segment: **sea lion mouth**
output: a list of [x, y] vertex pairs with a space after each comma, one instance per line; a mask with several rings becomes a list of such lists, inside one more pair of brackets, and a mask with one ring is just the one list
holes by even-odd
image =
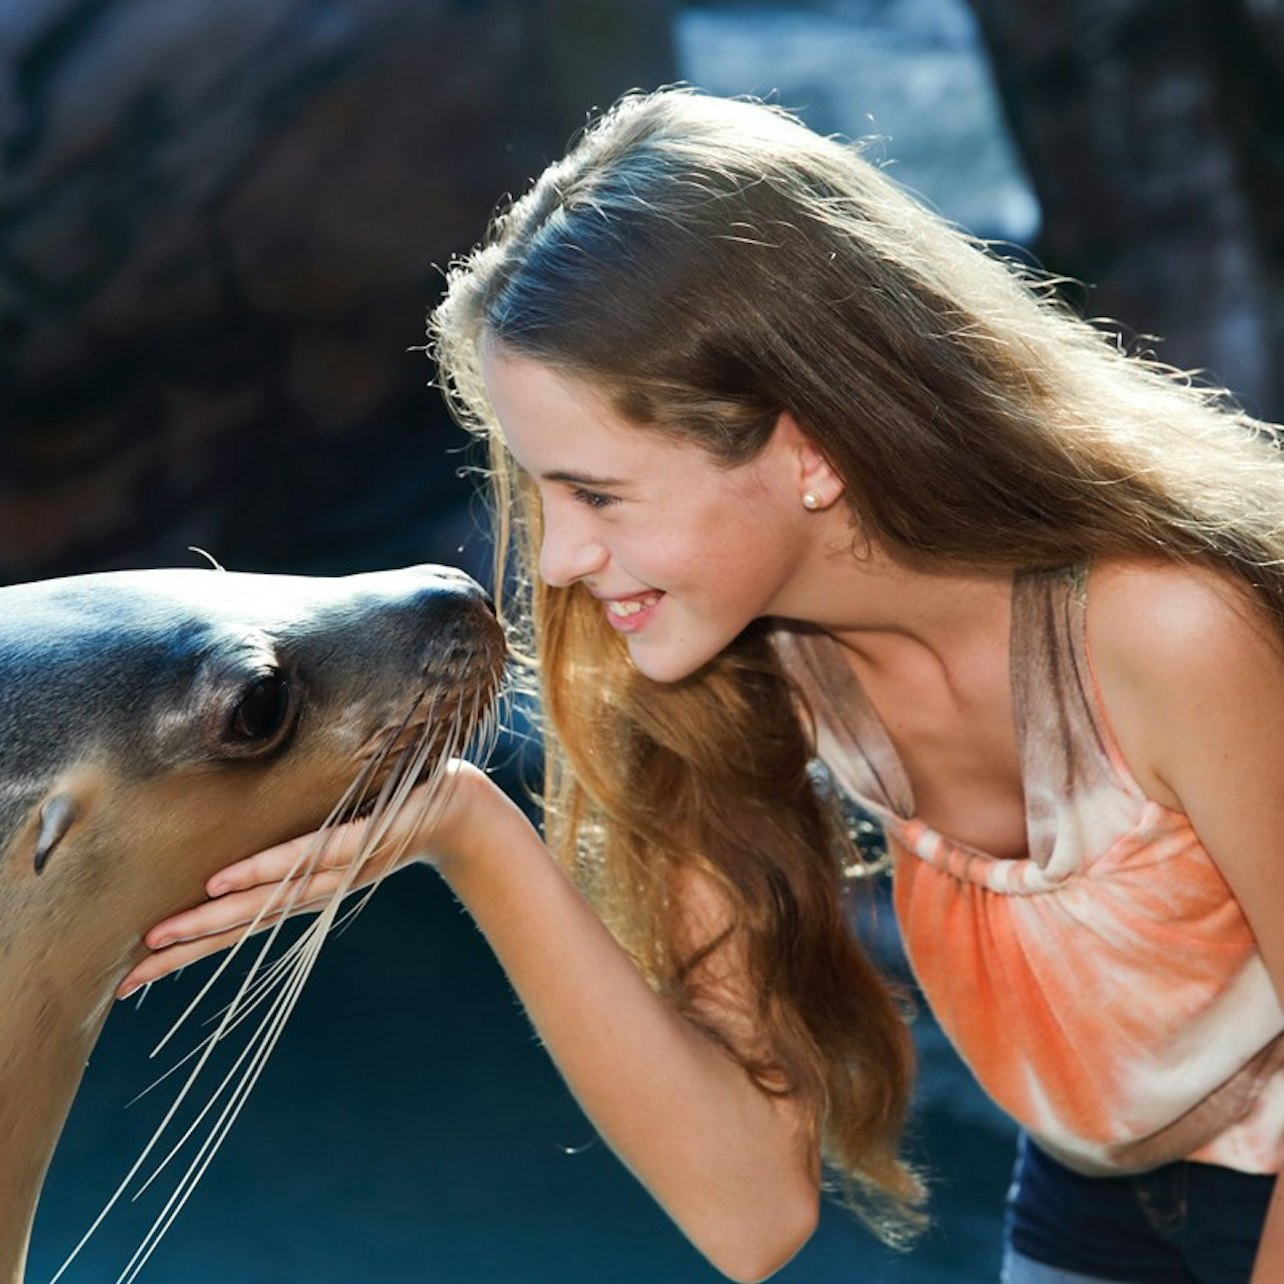
[[340, 814], [340, 822], [364, 819], [373, 814], [377, 803], [377, 798], [373, 796], [364, 801], [354, 805], [348, 812]]
[[349, 801], [340, 805], [334, 823], [368, 818], [379, 808], [380, 802], [398, 790], [411, 788], [428, 780], [445, 760], [471, 750], [485, 758], [497, 722], [495, 708], [502, 687], [506, 654], [497, 625], [471, 658], [465, 674], [446, 682], [438, 680], [418, 694], [400, 719], [380, 728], [357, 755], [362, 767], [349, 792]]

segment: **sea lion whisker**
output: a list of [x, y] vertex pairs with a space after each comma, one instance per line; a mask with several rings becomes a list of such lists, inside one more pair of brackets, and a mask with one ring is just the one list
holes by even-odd
[[498, 728], [493, 711], [481, 706], [480, 692], [475, 698], [474, 711], [474, 729], [469, 738], [465, 751], [468, 755], [484, 762], [488, 760], [497, 742]]
[[[259, 1003], [263, 991], [272, 987], [280, 979], [280, 973], [290, 965], [300, 946], [300, 938], [295, 938], [280, 955], [266, 963], [255, 975], [251, 985], [246, 991], [245, 1000], [246, 1005], [253, 1005]], [[207, 1017], [202, 1023], [206, 1027], [216, 1024], [232, 1008], [232, 999]]]
[[[371, 830], [370, 840], [363, 844], [360, 860], [353, 862], [353, 873], [376, 853], [399, 816], [411, 792], [422, 784], [428, 791], [434, 791], [444, 772], [444, 753], [423, 780], [419, 779], [433, 746], [426, 739], [417, 749], [407, 752], [411, 755], [404, 769], [390, 777], [390, 787], [380, 801], [368, 822]], [[372, 885], [377, 886], [392, 867], [392, 862], [386, 862], [377, 873]], [[408, 833], [405, 843], [411, 841]]]
[[[258, 1003], [261, 990], [268, 989], [279, 980], [279, 974], [289, 966], [303, 944], [303, 933], [278, 956], [260, 965], [257, 959], [247, 979], [250, 983], [244, 990], [205, 1019], [201, 1024], [208, 1026], [217, 1022], [240, 1002], [251, 1004]], [[246, 925], [241, 940], [246, 940], [269, 913], [287, 917], [296, 904], [304, 882], [315, 874], [315, 865], [310, 864], [291, 876], [296, 889], [294, 895], [286, 905], [278, 909], [272, 908], [272, 901], [264, 910], [264, 914]]]
[[[376, 802], [376, 813], [368, 819], [365, 839], [325, 908], [283, 957], [268, 967], [278, 985], [267, 983], [248, 1004], [245, 982], [230, 1006], [237, 1010], [209, 1038], [210, 1049], [267, 997], [276, 991], [265, 1017], [201, 1111], [133, 1197], [137, 1198], [149, 1187], [184, 1146], [219, 1101], [248, 1057], [250, 1066], [234, 1089], [172, 1195], [117, 1284], [131, 1284], [190, 1196], [235, 1121], [277, 1041], [333, 925], [335, 913], [367, 860], [375, 853], [415, 787], [421, 782], [428, 786], [416, 810], [415, 821], [397, 842], [396, 855], [405, 850], [419, 826], [441, 800], [445, 764], [457, 749], [466, 725], [462, 709], [456, 711], [445, 745], [426, 781], [417, 779], [433, 746], [433, 735], [425, 732], [418, 745], [402, 754]], [[357, 907], [345, 916], [345, 921], [358, 910], [396, 861], [390, 861]], [[184, 1087], [183, 1096], [204, 1067], [204, 1057]], [[265, 951], [261, 950], [254, 966], [261, 964]]]
[[[287, 967], [306, 942], [304, 933], [290, 944], [283, 953], [260, 969], [257, 961], [247, 980], [251, 981], [251, 986], [206, 1020], [207, 1025], [219, 1019], [241, 1000], [253, 1006], [259, 1001], [258, 990], [271, 988], [279, 978], [279, 973]], [[317, 832], [332, 830], [343, 815], [364, 802], [369, 784], [379, 766], [378, 761], [365, 764]], [[315, 873], [315, 859], [301, 869], [302, 858], [286, 876], [295, 883], [296, 895], [278, 912], [286, 916], [294, 907], [304, 881]], [[262, 919], [262, 915], [248, 924], [241, 939], [245, 941]], [[305, 855], [319, 858], [326, 845], [321, 842], [314, 851], [310, 847]], [[273, 911], [274, 900], [264, 907], [264, 916]], [[378, 797], [372, 803], [377, 809]]]
[[[137, 1275], [197, 1184], [236, 1118], [296, 1002], [340, 905], [364, 865], [378, 850], [413, 790], [421, 783], [428, 785], [414, 824], [397, 843], [397, 856], [408, 846], [421, 818], [426, 817], [440, 797], [445, 764], [467, 737], [465, 728], [479, 724], [477, 695], [466, 719], [463, 706], [457, 706], [445, 735], [427, 719], [417, 744], [401, 752], [380, 788], [359, 849], [321, 914], [281, 957], [269, 964], [264, 960], [282, 920], [278, 920], [216, 1030], [211, 1033], [174, 1106], [186, 1097], [204, 1068], [212, 1048], [266, 1001], [267, 1013], [201, 1111], [135, 1194], [135, 1199], [156, 1180], [197, 1131], [248, 1061], [248, 1066], [148, 1234], [120, 1278], [120, 1284], [129, 1284]], [[319, 840], [303, 852], [290, 871], [290, 879], [313, 872], [325, 849], [327, 833], [356, 796], [363, 794], [410, 722], [412, 714], [403, 719], [388, 746], [367, 763], [326, 822]], [[268, 906], [282, 899], [281, 912], [287, 914], [302, 890], [299, 880], [288, 897], [272, 897]], [[395, 859], [380, 870], [369, 892], [345, 918], [358, 911], [390, 868], [395, 867]], [[425, 781], [419, 779], [435, 745], [439, 746], [436, 762]], [[240, 947], [269, 910], [266, 905], [234, 948]], [[175, 1116], [173, 1107], [148, 1148], [148, 1154]], [[180, 1020], [180, 1025], [208, 989], [208, 984]]]
[[[399, 814], [413, 789], [421, 785], [425, 788], [424, 797], [413, 821], [387, 861], [357, 902], [348, 908], [332, 930], [335, 934], [345, 929], [368, 902], [389, 872], [396, 868], [409, 845], [415, 832], [425, 824], [431, 809], [442, 793], [442, 786], [448, 761], [457, 755], [469, 737], [467, 727], [477, 721], [480, 696], [476, 696], [470, 717], [465, 718], [462, 706], [457, 707], [450, 727], [445, 731], [443, 743], [437, 748], [437, 738], [443, 735], [440, 729], [427, 726], [419, 744], [415, 749], [415, 757], [400, 774], [404, 783], [400, 798], [389, 801], [389, 807], [394, 816]], [[435, 766], [426, 778], [420, 779], [424, 760], [435, 748], [436, 752]]]
[[[230, 965], [264, 919], [273, 912], [280, 911], [283, 916], [293, 909], [302, 890], [302, 880], [312, 873], [330, 842], [336, 820], [351, 804], [354, 788], [350, 785], [316, 833], [316, 841], [306, 847], [288, 871], [284, 880], [274, 889], [273, 894], [220, 961], [217, 967], [167, 1032], [151, 1051], [149, 1059], [157, 1056], [183, 1026]], [[260, 962], [276, 937], [284, 917], [273, 926], [256, 962]], [[247, 980], [254, 975], [256, 968], [253, 964]]]
[[[146, 1238], [135, 1256], [137, 1262], [127, 1266], [117, 1284], [126, 1284], [134, 1278], [189, 1196], [232, 1126], [294, 1007], [327, 935], [343, 893], [339, 891], [296, 943], [301, 947], [291, 969], [283, 974], [272, 1006], [204, 1107], [134, 1197], [138, 1198], [183, 1147], [223, 1094], [246, 1059], [250, 1057], [250, 1066], [241, 1082], [237, 1084], [223, 1109], [147, 1236], [154, 1240], [149, 1247]], [[368, 841], [362, 845], [363, 853], [371, 847]], [[357, 859], [351, 868], [358, 869], [361, 862]]]
[[[435, 810], [439, 810], [446, 794], [453, 782], [448, 778], [444, 767], [456, 746], [448, 745], [449, 752], [442, 755], [426, 782], [426, 786], [419, 801], [411, 824], [406, 826], [405, 835], [398, 846], [398, 855], [402, 854], [409, 846], [414, 834], [422, 828], [432, 828], [427, 823]], [[378, 884], [396, 864], [395, 860], [389, 863], [380, 873], [374, 885]], [[400, 804], [405, 807], [412, 790], [406, 789]]]
[[[408, 764], [398, 763], [385, 790], [381, 791], [376, 814], [369, 818], [366, 837], [340, 885], [331, 896], [326, 907], [285, 955], [273, 963], [272, 968], [279, 968], [279, 975], [271, 978], [293, 988], [302, 981], [304, 972], [310, 969], [329, 929], [335, 912], [365, 863], [378, 849], [385, 836], [388, 825], [404, 805], [405, 800], [419, 782], [417, 778], [432, 747], [432, 737], [426, 734], [412, 756], [407, 752]], [[439, 769], [430, 775], [429, 784], [439, 783], [442, 773]], [[433, 796], [427, 801], [435, 801], [436, 790], [429, 790]], [[293, 965], [292, 969], [285, 966], [288, 960]], [[399, 846], [410, 841], [408, 836]], [[381, 879], [387, 870], [380, 872]]]
[[[407, 833], [397, 840], [382, 868], [378, 870], [368, 886], [362, 890], [359, 899], [345, 909], [344, 913], [331, 930], [335, 934], [342, 932], [365, 906], [388, 874], [397, 868], [412, 839], [415, 826], [411, 826]], [[390, 823], [400, 815], [412, 790], [421, 785], [433, 793], [439, 788], [442, 772], [436, 769], [421, 781], [419, 777], [424, 759], [431, 748], [429, 744], [421, 747], [403, 775], [401, 786], [395, 796], [389, 798], [386, 804], [386, 813]], [[340, 899], [354, 889], [346, 885], [336, 892]], [[369, 818], [372, 822], [383, 817], [385, 811], [378, 811]], [[370, 855], [374, 855], [378, 849], [378, 843], [370, 848]]]
[[117, 1284], [132, 1284], [191, 1195], [225, 1139], [259, 1077], [297, 1001], [324, 937], [321, 933], [315, 947], [309, 950], [306, 965], [298, 968], [276, 1000], [270, 1015], [258, 1029], [191, 1126], [136, 1195], [141, 1194], [182, 1146], [221, 1096], [246, 1058], [250, 1056], [250, 1064], [243, 1078], [234, 1087], [220, 1114], [137, 1250], [118, 1278]]
[[[51, 1281], [56, 1283], [130, 1185], [166, 1131], [198, 1080], [214, 1049], [228, 1033], [236, 1014], [244, 1009], [244, 994], [274, 942], [287, 913], [300, 893], [297, 885], [281, 907], [282, 916], [272, 927], [234, 998], [228, 1006], [218, 1028], [195, 1049], [200, 1055], [157, 1128], [100, 1212]], [[167, 1045], [212, 987], [259, 923], [279, 899], [275, 893], [223, 959], [213, 973], [150, 1055], [154, 1057]], [[289, 871], [292, 879], [303, 866], [311, 871], [329, 843], [335, 817], [341, 813], [345, 804], [351, 800], [351, 785], [340, 802], [334, 807], [318, 835], [318, 841], [308, 846]], [[304, 933], [305, 937], [312, 933], [315, 923]], [[310, 967], [302, 972], [305, 978]]]
[[[251, 977], [252, 986], [243, 988], [224, 1010], [223, 1015], [229, 1018], [208, 1038], [214, 1042], [225, 1037], [268, 997], [276, 986], [286, 980], [291, 966], [303, 962], [297, 956], [306, 948], [318, 925], [315, 921], [285, 952]], [[400, 810], [405, 797], [414, 786], [432, 746], [432, 735], [426, 731], [415, 751], [404, 751], [376, 801], [376, 814], [368, 819], [374, 827], [385, 810], [394, 815]], [[382, 832], [372, 841], [368, 837], [349, 867], [351, 873], [330, 897], [332, 901], [339, 901], [350, 889], [351, 883], [382, 837]], [[199, 1045], [178, 1064], [183, 1064], [199, 1051]], [[345, 923], [351, 916], [351, 911], [343, 917]], [[162, 1079], [179, 1067], [175, 1065]]]
[[[366, 905], [388, 873], [398, 865], [401, 856], [405, 854], [411, 842], [411, 832], [398, 839], [387, 868], [379, 874], [375, 881], [363, 890], [359, 900], [347, 909], [332, 931], [336, 934], [347, 926]], [[420, 800], [417, 806], [411, 830], [425, 824], [442, 799], [444, 791], [438, 790]]]
[[[314, 956], [320, 945], [312, 945], [317, 935], [315, 921], [276, 963], [289, 959], [290, 966], [280, 968], [273, 978], [273, 984], [261, 990], [255, 1001], [254, 1007], [269, 999], [279, 1007], [282, 995], [296, 979], [301, 984], [311, 966], [310, 954]], [[178, 1144], [134, 1196], [141, 1194], [191, 1133], [195, 1127], [210, 1110], [232, 1076], [250, 1053], [266, 1027], [271, 1023], [276, 1007], [270, 1006], [263, 1022], [252, 1031], [232, 1067]], [[250, 1014], [248, 1008], [234, 1009], [223, 1036]], [[221, 1042], [216, 1031], [205, 1042]]]
[[235, 996], [222, 1010], [223, 1018], [210, 1040], [214, 1045], [222, 1038], [228, 1016], [243, 1006], [245, 991], [262, 972], [264, 961], [275, 942], [281, 927], [301, 892], [300, 888], [292, 888], [281, 906], [275, 904], [278, 898], [275, 894], [250, 923], [183, 1011], [149, 1053], [149, 1059], [153, 1059], [163, 1051], [187, 1022], [264, 920], [271, 914], [279, 912], [253, 960]]
[[[394, 771], [390, 774], [372, 815], [366, 818], [367, 836], [358, 854], [353, 860], [349, 868], [353, 875], [373, 855], [395, 821], [406, 796], [419, 782], [415, 778], [427, 760], [429, 744], [425, 742], [414, 754], [412, 771]], [[444, 770], [443, 762], [437, 762], [424, 783], [429, 783]]]
[[204, 558], [210, 563], [213, 570], [222, 573], [226, 573], [226, 568], [220, 564], [214, 556], [206, 550], [198, 546], [187, 546], [187, 551], [193, 552], [199, 556]]
[[[397, 762], [392, 772], [403, 785], [400, 798], [390, 799], [386, 807], [394, 817], [399, 814], [411, 790], [421, 784], [426, 787], [425, 797], [413, 824], [407, 826], [407, 835], [358, 900], [349, 907], [331, 930], [335, 934], [342, 932], [364, 907], [388, 873], [396, 868], [411, 840], [410, 836], [425, 822], [439, 793], [446, 766], [450, 759], [469, 752], [485, 760], [497, 734], [497, 724], [488, 702], [483, 706], [482, 691], [476, 690], [469, 709], [461, 703], [456, 704], [450, 725], [444, 732], [429, 719], [424, 725], [412, 762]], [[420, 778], [425, 759], [435, 747], [437, 752], [434, 770], [424, 779]]]
[[[264, 966], [254, 977], [253, 994], [247, 994], [246, 1002], [239, 1007], [223, 1032], [223, 1040], [248, 1019], [270, 996], [274, 988], [281, 983], [284, 974], [293, 962], [302, 942], [302, 935], [297, 938], [279, 955]], [[126, 1108], [132, 1107], [193, 1060], [212, 1041], [218, 1042], [218, 1031], [212, 1031], [203, 1037], [178, 1060], [126, 1103]], [[234, 1001], [230, 1000], [201, 1022], [207, 1027], [221, 1021], [232, 1008]]]
[[486, 755], [487, 761], [493, 756], [502, 736], [508, 743], [508, 752], [498, 765], [504, 766], [519, 758], [526, 746], [539, 746], [540, 737], [532, 727], [528, 716], [518, 717], [518, 711], [523, 707], [523, 701], [519, 693], [509, 688], [504, 688], [500, 692], [488, 715], [492, 730], [492, 742]]
[[481, 692], [475, 692], [472, 712], [467, 724], [470, 728], [458, 749], [458, 755], [483, 764], [489, 761], [497, 744], [500, 728], [493, 702], [483, 705]]
[[[187, 1064], [205, 1048], [223, 1040], [252, 1014], [282, 981], [299, 953], [306, 945], [311, 926], [271, 961], [263, 961], [264, 950], [253, 962], [242, 987], [234, 997], [204, 1020], [203, 1025], [219, 1024], [219, 1028], [203, 1038], [176, 1062], [131, 1100], [131, 1106]], [[187, 1008], [154, 1051], [153, 1056], [161, 1049], [208, 991], [207, 986]], [[271, 901], [265, 911], [248, 925], [237, 946], [247, 940], [264, 916], [271, 911]], [[299, 871], [297, 862], [292, 871], [299, 892], [303, 880], [312, 875], [313, 865]], [[278, 911], [282, 917], [273, 925], [278, 927], [295, 903], [291, 900]], [[341, 802], [335, 812], [343, 810], [347, 804]]]
[[[115, 1190], [49, 1283], [56, 1284], [127, 1190], [170, 1126], [181, 1107], [194, 1087], [215, 1048], [225, 1035], [232, 1014], [237, 1008], [237, 999], [255, 973], [255, 968], [270, 948], [284, 920], [283, 916], [273, 927], [232, 1003], [218, 1029], [198, 1046], [200, 1056], [158, 1125]], [[242, 938], [235, 943], [193, 1000], [150, 1054], [153, 1058], [163, 1049], [217, 980], [265, 913], [266, 907], [256, 918]], [[319, 831], [319, 842], [312, 845], [320, 853], [328, 843], [330, 830]], [[302, 862], [302, 857], [295, 864], [296, 869]]]
[[[422, 770], [435, 733], [431, 722], [438, 700], [435, 692], [426, 713], [418, 742], [408, 746], [398, 744], [424, 698], [422, 692], [408, 713], [396, 726], [394, 734], [388, 738], [377, 754], [363, 766], [362, 777], [368, 784], [369, 777], [384, 772], [379, 793], [374, 800], [372, 813], [362, 818], [367, 823], [367, 834], [377, 834], [376, 841], [382, 837], [382, 829], [378, 825], [379, 818], [383, 816], [395, 791], [407, 777], [411, 778], [411, 787]], [[370, 854], [368, 842], [349, 865], [358, 870]], [[342, 814], [346, 807], [341, 806], [325, 824], [330, 824], [337, 814]]]
[[210, 1095], [195, 1117], [158, 1163], [149, 1176], [145, 1178], [131, 1197], [131, 1202], [135, 1202], [157, 1179], [196, 1131], [202, 1122], [215, 1106], [232, 1081], [232, 1077], [240, 1067], [253, 1053], [264, 1026], [262, 1024], [254, 1030], [222, 1081]]
[[431, 693], [432, 701], [424, 716], [424, 726], [429, 723], [439, 697], [439, 693], [425, 688], [420, 691], [398, 722], [386, 724], [373, 734], [369, 741], [376, 746], [370, 751], [376, 770], [384, 764], [389, 755], [397, 750], [401, 738], [414, 721], [417, 712], [424, 701]]

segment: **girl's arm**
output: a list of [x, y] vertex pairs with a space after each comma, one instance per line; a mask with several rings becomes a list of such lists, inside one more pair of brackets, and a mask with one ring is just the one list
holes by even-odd
[[[657, 995], [561, 870], [522, 812], [479, 770], [460, 764], [448, 804], [431, 837], [431, 860], [486, 935], [548, 1050], [594, 1126], [703, 1254], [724, 1274], [736, 1280], [763, 1280], [790, 1259], [813, 1231], [818, 1213], [819, 1174], [809, 1119], [791, 1099], [768, 1096], [717, 1044]], [[121, 986], [122, 992], [232, 943], [291, 865], [306, 837], [250, 858], [210, 879], [211, 901], [154, 927], [147, 940], [153, 947], [176, 941], [141, 962]], [[711, 987], [726, 1005], [724, 1028], [743, 1031], [734, 943], [727, 943], [709, 959]], [[721, 907], [708, 885], [694, 881], [686, 893], [691, 922], [717, 930]], [[333, 887], [338, 875], [322, 873], [306, 889], [313, 904]], [[346, 834], [334, 845], [339, 858], [357, 844]]]
[[1250, 1284], [1280, 1284], [1284, 1279], [1284, 1181], [1278, 1180], [1273, 1193]]
[[[1156, 801], [1185, 813], [1241, 906], [1282, 1003], [1284, 999], [1284, 647], [1278, 630], [1249, 590], [1225, 573], [1188, 565], [1144, 563], [1094, 573], [1089, 589], [1089, 640], [1119, 746], [1142, 787]], [[1284, 1190], [1275, 1191], [1251, 1284], [1280, 1284], [1284, 1279]]]

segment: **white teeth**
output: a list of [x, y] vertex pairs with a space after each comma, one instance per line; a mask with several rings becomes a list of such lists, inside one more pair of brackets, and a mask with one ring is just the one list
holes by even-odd
[[620, 619], [628, 619], [630, 615], [637, 615], [639, 611], [645, 611], [648, 606], [654, 606], [665, 593], [643, 593], [636, 597], [622, 597], [606, 598], [606, 610]]
[[634, 615], [642, 610], [644, 605], [640, 600], [633, 599], [624, 601], [609, 601], [606, 607], [611, 614], [622, 617]]

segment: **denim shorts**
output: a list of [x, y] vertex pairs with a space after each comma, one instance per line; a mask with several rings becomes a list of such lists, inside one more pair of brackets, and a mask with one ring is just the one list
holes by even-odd
[[1108, 1280], [1132, 1284], [1248, 1284], [1276, 1176], [1249, 1174], [1209, 1164], [1183, 1161], [1131, 1176], [1085, 1177], [1057, 1162], [1022, 1135], [1006, 1210], [1004, 1284], [1087, 1284]]

